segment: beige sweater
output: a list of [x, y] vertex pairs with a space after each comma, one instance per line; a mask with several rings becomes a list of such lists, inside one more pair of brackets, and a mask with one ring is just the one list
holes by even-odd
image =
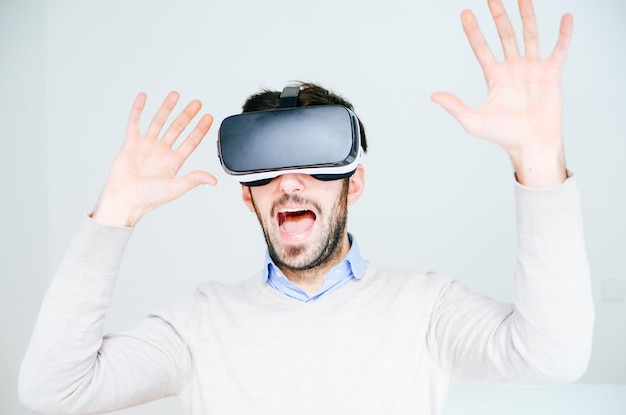
[[504, 304], [473, 293], [449, 278], [429, 272], [383, 268], [371, 264], [362, 280], [355, 280], [315, 302], [304, 303], [285, 296], [265, 284], [259, 275], [235, 284], [205, 283], [188, 299], [144, 320], [128, 332], [102, 336], [103, 321], [130, 229], [103, 227], [87, 220], [77, 236], [47, 294], [21, 371], [19, 392], [22, 403], [35, 412], [54, 414], [94, 413], [116, 409], [172, 395], [180, 395], [188, 414], [441, 414], [450, 379], [527, 383], [570, 381], [580, 376], [586, 367], [590, 351], [593, 309], [576, 186], [572, 177], [558, 189], [532, 190], [516, 185], [518, 228], [518, 260], [515, 278], [515, 304]]

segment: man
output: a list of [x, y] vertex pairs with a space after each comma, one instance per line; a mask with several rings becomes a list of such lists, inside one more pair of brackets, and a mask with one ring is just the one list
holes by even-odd
[[[93, 413], [116, 409], [178, 394], [189, 414], [395, 413], [441, 414], [450, 379], [529, 383], [572, 381], [584, 373], [590, 349], [593, 312], [575, 182], [565, 167], [561, 137], [561, 102], [560, 75], [572, 32], [572, 17], [563, 17], [558, 44], [548, 60], [539, 59], [536, 24], [530, 0], [519, 1], [526, 47], [524, 58], [518, 51], [513, 31], [500, 0], [488, 2], [504, 48], [505, 62], [496, 62], [470, 11], [463, 12], [462, 25], [487, 79], [490, 94], [482, 107], [472, 110], [451, 94], [435, 93], [431, 98], [454, 116], [470, 134], [490, 140], [507, 151], [515, 168], [518, 221], [518, 261], [514, 304], [502, 304], [470, 292], [452, 280], [430, 272], [390, 269], [366, 263], [346, 228], [346, 210], [364, 192], [364, 169], [360, 164], [341, 178], [288, 169], [261, 181], [243, 182], [242, 198], [258, 217], [268, 244], [267, 267], [255, 277], [230, 285], [206, 283], [186, 300], [144, 320], [129, 332], [103, 336], [102, 325], [126, 242], [143, 214], [201, 184], [217, 184], [210, 173], [198, 170], [177, 178], [177, 173], [207, 132], [213, 120], [206, 114], [177, 149], [171, 148], [200, 109], [200, 103], [193, 100], [163, 133], [163, 128], [177, 101], [177, 93], [168, 95], [144, 135], [138, 127], [146, 96], [140, 93], [133, 105], [124, 142], [116, 158], [96, 209], [80, 230], [48, 292], [20, 374], [21, 402], [38, 413]], [[305, 84], [299, 92], [304, 95], [325, 90]], [[273, 103], [255, 109], [269, 109], [279, 101], [275, 93]]]

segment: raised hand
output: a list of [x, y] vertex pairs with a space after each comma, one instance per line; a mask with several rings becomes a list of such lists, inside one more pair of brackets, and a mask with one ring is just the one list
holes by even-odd
[[160, 139], [159, 136], [168, 118], [179, 99], [179, 93], [170, 92], [156, 113], [144, 135], [140, 131], [140, 120], [146, 100], [146, 94], [140, 93], [136, 98], [130, 112], [124, 141], [113, 163], [104, 189], [97, 206], [91, 216], [96, 221], [105, 225], [122, 226], [134, 226], [143, 214], [156, 207], [179, 197], [191, 189], [201, 184], [215, 185], [218, 180], [207, 171], [193, 171], [180, 177], [176, 176], [183, 164], [201, 142], [212, 124], [212, 117], [207, 114], [202, 116], [195, 127], [177, 148], [172, 148], [183, 131], [196, 116], [201, 108], [201, 102], [192, 100], [169, 126]]
[[561, 74], [572, 34], [573, 20], [571, 15], [567, 14], [562, 18], [558, 41], [551, 55], [543, 61], [540, 56], [537, 26], [531, 0], [519, 0], [519, 7], [522, 20], [525, 56], [520, 53], [512, 25], [500, 0], [489, 0], [488, 3], [504, 50], [504, 61], [497, 61], [485, 40], [471, 11], [465, 10], [462, 14], [462, 25], [476, 57], [483, 70], [488, 88], [488, 95], [484, 103], [477, 109], [470, 108], [454, 95], [440, 92], [432, 94], [432, 100], [440, 105], [456, 118], [470, 135], [481, 137], [504, 148], [512, 159], [519, 182], [530, 187], [551, 187], [562, 183], [566, 176], [561, 133], [562, 109]]

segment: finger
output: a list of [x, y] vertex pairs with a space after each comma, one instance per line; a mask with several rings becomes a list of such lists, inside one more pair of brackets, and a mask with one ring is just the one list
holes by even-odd
[[505, 58], [515, 57], [519, 56], [519, 50], [518, 48], [514, 30], [501, 0], [489, 0], [488, 4], [497, 29], [498, 34], [501, 40]]
[[551, 61], [560, 68], [563, 66], [568, 52], [571, 39], [573, 31], [573, 15], [567, 14], [563, 16], [561, 21], [559, 38], [550, 58]]
[[183, 159], [187, 159], [191, 154], [198, 146], [201, 142], [206, 134], [209, 130], [211, 126], [213, 121], [213, 117], [208, 114], [204, 114], [194, 129], [180, 146], [177, 151], [183, 158]]
[[151, 137], [156, 138], [159, 134], [168, 117], [178, 101], [179, 97], [178, 93], [172, 90], [167, 96], [157, 111], [149, 126], [148, 130], [147, 135]]
[[452, 94], [440, 92], [432, 93], [431, 100], [438, 104], [457, 120], [467, 132], [473, 135], [473, 132], [476, 131], [476, 123], [474, 115], [474, 110], [469, 107], [461, 100]]
[[126, 131], [126, 135], [129, 136], [138, 135], [140, 128], [140, 120], [145, 104], [147, 97], [145, 93], [141, 92], [137, 96], [134, 101], [129, 114]]
[[188, 125], [193, 118], [197, 115], [202, 106], [199, 100], [193, 100], [188, 104], [182, 112], [172, 123], [161, 140], [171, 147], [183, 131]]
[[495, 58], [492, 53], [484, 37], [481, 32], [475, 17], [471, 11], [465, 10], [461, 16], [463, 29], [474, 53], [479, 63], [483, 69], [487, 66], [495, 62]]
[[519, 3], [520, 14], [522, 22], [523, 32], [525, 47], [525, 56], [532, 58], [539, 58], [540, 56], [538, 34], [538, 30], [533, 5], [531, 0], [520, 0]]

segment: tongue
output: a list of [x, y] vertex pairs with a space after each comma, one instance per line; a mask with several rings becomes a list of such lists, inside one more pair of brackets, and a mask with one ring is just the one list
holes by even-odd
[[309, 211], [299, 213], [287, 214], [282, 222], [280, 227], [282, 231], [290, 235], [297, 235], [302, 233], [306, 231], [312, 227], [314, 223], [315, 219], [315, 215]]

